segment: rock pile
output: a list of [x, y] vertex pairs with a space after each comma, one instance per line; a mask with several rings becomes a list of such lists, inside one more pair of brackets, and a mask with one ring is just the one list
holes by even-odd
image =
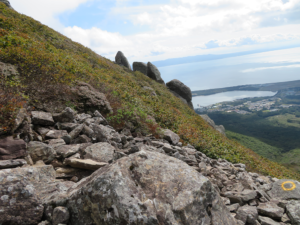
[[[19, 122], [21, 127], [29, 124], [29, 129], [18, 130], [17, 139], [10, 137], [0, 139], [0, 224], [140, 224], [216, 224], [220, 225], [247, 224], [270, 224], [300, 224], [300, 183], [292, 180], [281, 180], [247, 172], [244, 164], [234, 164], [222, 159], [211, 159], [190, 145], [182, 146], [179, 136], [170, 130], [163, 130], [162, 140], [149, 136], [132, 136], [131, 131], [123, 128], [119, 133], [111, 127], [103, 116], [97, 110], [92, 114], [78, 114], [69, 107], [60, 113], [54, 114], [35, 110], [28, 116], [18, 116], [24, 120]], [[28, 137], [24, 141], [21, 137]]]

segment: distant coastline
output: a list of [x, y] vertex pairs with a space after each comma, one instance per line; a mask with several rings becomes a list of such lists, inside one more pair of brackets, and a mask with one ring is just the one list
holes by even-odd
[[193, 97], [202, 96], [206, 96], [224, 92], [235, 91], [270, 91], [274, 92], [290, 88], [300, 87], [300, 79], [295, 81], [282, 82], [274, 83], [260, 84], [242, 85], [230, 87], [212, 89], [193, 91], [192, 90], [192, 95]]

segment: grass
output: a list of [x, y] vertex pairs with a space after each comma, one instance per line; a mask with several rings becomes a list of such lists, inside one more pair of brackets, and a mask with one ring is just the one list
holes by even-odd
[[[75, 42], [33, 19], [9, 9], [2, 3], [0, 3], [0, 61], [17, 66], [20, 77], [1, 77], [0, 95], [5, 96], [9, 91], [11, 100], [17, 96], [22, 96], [22, 101], [26, 100], [26, 104], [38, 109], [44, 104], [50, 104], [47, 110], [52, 111], [58, 111], [59, 107], [71, 106], [76, 109], [78, 103], [72, 100], [67, 91], [79, 81], [87, 82], [100, 91], [106, 94], [114, 110], [113, 114], [104, 114], [116, 128], [122, 128], [126, 121], [131, 121], [136, 129], [147, 128], [155, 134], [156, 128], [145, 120], [147, 114], [154, 117], [160, 127], [170, 129], [179, 134], [182, 142], [191, 144], [212, 158], [223, 158], [235, 163], [239, 162], [247, 164], [249, 170], [280, 178], [291, 178], [300, 180], [300, 175], [280, 165], [260, 156], [236, 142], [230, 140], [211, 128], [201, 117], [171, 94], [165, 86], [154, 81], [138, 72], [133, 72], [119, 66], [95, 53], [91, 50]], [[0, 109], [6, 109], [5, 113], [9, 112], [12, 116], [19, 106], [18, 102], [12, 107], [7, 107], [4, 102]], [[143, 87], [146, 86], [153, 88], [158, 96], [151, 96]], [[8, 121], [3, 119], [0, 124], [9, 126]], [[55, 107], [50, 107], [52, 102], [55, 102]]]
[[278, 115], [266, 118], [269, 120], [269, 121], [274, 123], [279, 124], [283, 126], [290, 126], [300, 128], [300, 118], [295, 116], [296, 115], [289, 114], [286, 114], [282, 115]]

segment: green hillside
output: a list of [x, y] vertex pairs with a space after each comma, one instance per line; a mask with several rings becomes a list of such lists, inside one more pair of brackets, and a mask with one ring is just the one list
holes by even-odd
[[[137, 129], [146, 129], [156, 135], [158, 130], [155, 125], [146, 120], [146, 115], [150, 115], [155, 118], [160, 127], [170, 129], [179, 134], [183, 142], [193, 144], [201, 151], [214, 158], [224, 158], [232, 162], [246, 163], [249, 169], [280, 178], [292, 178], [300, 180], [300, 175], [260, 156], [239, 144], [224, 137], [204, 122], [201, 117], [171, 94], [165, 86], [154, 81], [139, 72], [132, 72], [98, 55], [89, 49], [71, 40], [29, 17], [8, 9], [4, 4], [0, 2], [0, 61], [17, 66], [19, 75], [14, 77], [1, 75], [0, 99], [0, 123], [2, 128], [8, 132], [11, 130], [11, 123], [18, 108], [28, 105], [40, 109], [45, 108], [49, 111], [58, 111], [61, 107], [69, 106], [76, 109], [78, 103], [72, 100], [72, 95], [68, 92], [69, 88], [75, 85], [77, 81], [83, 81], [90, 84], [95, 88], [107, 95], [113, 109], [115, 113], [106, 115], [113, 126], [120, 128], [124, 127], [126, 122], [131, 121]], [[157, 97], [148, 93], [142, 86], [148, 86], [155, 90]]]

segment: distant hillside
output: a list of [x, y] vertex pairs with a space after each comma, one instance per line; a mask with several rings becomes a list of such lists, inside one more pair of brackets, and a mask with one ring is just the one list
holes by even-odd
[[291, 88], [300, 87], [300, 80], [295, 80], [297, 81], [280, 82], [276, 83], [258, 84], [248, 85], [243, 85], [231, 87], [222, 88], [210, 89], [206, 90], [192, 91], [193, 96], [202, 96], [211, 95], [224, 92], [233, 91], [273, 91], [273, 92], [285, 89]]
[[[278, 178], [288, 177], [300, 180], [299, 174], [264, 158], [236, 142], [230, 140], [211, 128], [204, 120], [185, 104], [180, 101], [162, 84], [158, 83], [139, 72], [135, 72], [120, 66], [109, 60], [100, 56], [89, 49], [69, 39], [37, 21], [8, 8], [0, 2], [0, 62], [12, 64], [17, 67], [18, 75], [8, 77], [1, 73], [0, 94], [0, 119], [1, 129], [9, 132], [13, 129], [11, 125], [17, 109], [24, 107], [30, 110], [41, 110], [51, 112], [59, 112], [67, 106], [76, 110], [82, 106], [79, 102], [74, 100], [71, 91], [79, 81], [87, 83], [106, 95], [113, 109], [113, 113], [102, 112], [113, 127], [121, 129], [128, 126], [137, 131], [145, 129], [156, 136], [159, 132], [156, 125], [149, 122], [148, 116], [152, 116], [161, 128], [168, 128], [179, 134], [182, 142], [192, 144], [200, 151], [213, 158], [223, 158], [235, 163], [239, 162], [247, 164], [249, 170], [255, 171]], [[151, 87], [157, 96], [152, 95], [145, 87]]]

